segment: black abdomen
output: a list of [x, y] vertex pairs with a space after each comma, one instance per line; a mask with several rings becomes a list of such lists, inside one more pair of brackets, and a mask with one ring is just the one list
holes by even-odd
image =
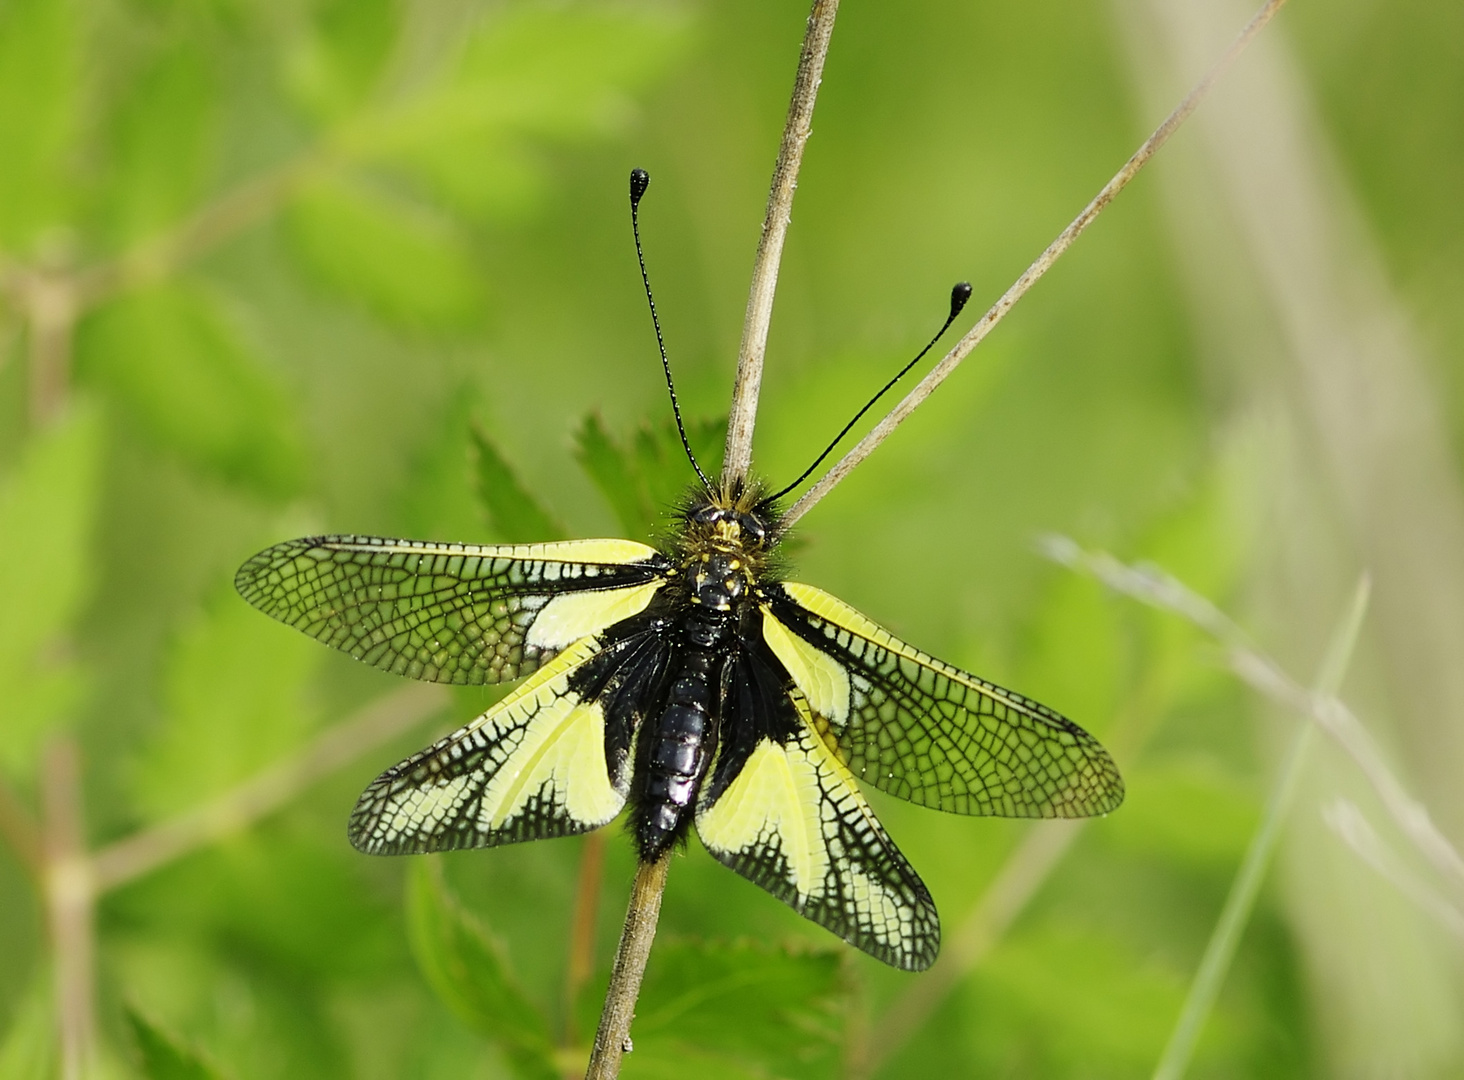
[[633, 823], [639, 852], [643, 860], [653, 861], [685, 833], [694, 812], [696, 797], [716, 746], [721, 672], [729, 655], [732, 617], [729, 611], [693, 607], [679, 631], [680, 643], [674, 663], [676, 670], [663, 711], [641, 733], [637, 754]]

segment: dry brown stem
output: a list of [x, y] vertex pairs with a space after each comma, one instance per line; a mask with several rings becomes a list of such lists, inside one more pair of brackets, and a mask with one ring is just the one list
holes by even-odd
[[729, 488], [746, 477], [751, 465], [752, 443], [767, 341], [780, 263], [804, 148], [812, 132], [811, 119], [837, 11], [839, 0], [815, 0], [808, 22], [756, 254], [729, 417], [722, 481]]
[[40, 879], [42, 872], [44, 851], [41, 827], [7, 781], [0, 776], [0, 836], [12, 849], [22, 864], [33, 877]]
[[1332, 693], [1309, 689], [1290, 676], [1274, 659], [1254, 646], [1235, 623], [1181, 582], [1154, 566], [1128, 566], [1107, 553], [1086, 551], [1067, 537], [1050, 537], [1043, 540], [1042, 549], [1055, 562], [1092, 575], [1111, 589], [1183, 616], [1224, 644], [1227, 665], [1243, 682], [1266, 697], [1313, 721], [1352, 758], [1400, 829], [1437, 870], [1457, 888], [1464, 892], [1464, 858], [1435, 824], [1425, 806], [1410, 795], [1389, 766], [1376, 743], [1351, 709]]
[[93, 859], [95, 881], [99, 890], [110, 889], [152, 871], [163, 864], [246, 827], [290, 801], [310, 785], [374, 747], [414, 727], [446, 705], [449, 697], [444, 687], [428, 684], [412, 684], [376, 700], [353, 717], [322, 733], [298, 755], [272, 765], [225, 794], [162, 823], [115, 842], [97, 852]]
[[614, 1080], [618, 1076], [623, 1055], [632, 1050], [630, 1031], [641, 982], [654, 938], [671, 855], [669, 850], [653, 863], [639, 862], [620, 941], [585, 1080]]
[[79, 753], [74, 738], [60, 737], [46, 748], [41, 767], [44, 846], [44, 897], [47, 921], [54, 958], [54, 995], [58, 1021], [62, 1080], [80, 1080], [89, 1075], [95, 1060], [94, 973], [94, 909], [96, 885], [86, 850]]
[[785, 530], [797, 521], [870, 455], [958, 366], [1053, 265], [1166, 142], [1178, 127], [1193, 113], [1215, 83], [1286, 0], [1267, 0], [1225, 53], [1075, 219], [1058, 236], [935, 367], [886, 416], [791, 507], [780, 523]]
[[599, 911], [605, 851], [605, 833], [603, 829], [591, 833], [586, 837], [581, 857], [570, 930], [569, 949], [564, 990], [564, 1044], [573, 1045], [578, 1037], [574, 1021], [575, 1006], [581, 992], [593, 973], [597, 921]]

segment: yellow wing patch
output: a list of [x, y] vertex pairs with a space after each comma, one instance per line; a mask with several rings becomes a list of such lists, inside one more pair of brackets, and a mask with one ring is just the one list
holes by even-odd
[[714, 800], [704, 791], [696, 819], [697, 834], [713, 856], [813, 920], [890, 964], [919, 971], [932, 964], [939, 947], [939, 921], [928, 892], [879, 824], [850, 773], [816, 730], [807, 702], [795, 691], [790, 698], [802, 721], [796, 736], [784, 744], [767, 738], [757, 744], [733, 781]]
[[524, 727], [524, 740], [485, 787], [479, 812], [479, 825], [486, 831], [502, 829], [512, 818], [524, 812], [531, 796], [546, 796], [570, 819], [592, 828], [615, 817], [626, 798], [610, 781], [605, 765], [605, 716], [598, 702], [577, 703], [570, 694], [562, 694], [540, 709]]
[[369, 853], [389, 854], [475, 847], [588, 831], [612, 820], [624, 806], [629, 786], [627, 775], [610, 776], [606, 754], [605, 715], [598, 701], [582, 701], [571, 685], [572, 675], [601, 649], [597, 640], [585, 637], [559, 654], [501, 702], [473, 722], [383, 774], [363, 794], [350, 820], [349, 835], [356, 847]]
[[792, 633], [764, 606], [762, 619], [764, 639], [807, 699], [811, 710], [840, 729], [848, 719], [850, 704], [850, 681], [847, 669], [830, 655], [815, 648]]
[[[1091, 735], [1050, 708], [945, 663], [905, 643], [835, 597], [805, 584], [783, 583], [770, 589], [764, 616], [764, 636], [798, 688], [809, 698], [838, 756], [858, 778], [900, 798], [956, 813], [1021, 817], [1077, 817], [1106, 813], [1122, 802], [1123, 784], [1113, 760]], [[829, 692], [830, 671], [842, 671], [848, 698]]]
[[[572, 563], [610, 565], [622, 565], [640, 562], [657, 555], [656, 550], [644, 544], [624, 539], [591, 539], [521, 545], [484, 545], [457, 543], [436, 543], [415, 541], [341, 537], [333, 538], [329, 546], [335, 551], [357, 551], [370, 554], [500, 560], [509, 559], [527, 562]], [[455, 572], [456, 567], [444, 567], [445, 572]]]
[[526, 645], [546, 650], [558, 650], [645, 610], [655, 594], [664, 584], [664, 580], [658, 580], [637, 586], [563, 593], [553, 597], [534, 615], [525, 640]]
[[726, 852], [741, 852], [757, 847], [778, 852], [786, 862], [790, 884], [803, 901], [821, 885], [827, 873], [829, 857], [820, 815], [821, 794], [817, 764], [803, 746], [785, 747], [766, 739], [760, 742], [731, 786], [697, 821], [698, 834], [709, 848]]
[[[302, 538], [277, 544], [248, 560], [236, 573], [235, 584], [243, 598], [266, 613], [366, 663], [397, 674], [428, 681], [473, 685], [515, 681], [547, 663], [558, 649], [613, 622], [616, 615], [641, 612], [654, 591], [643, 587], [667, 579], [669, 562], [650, 547], [628, 540], [602, 539], [541, 544], [490, 546], [341, 535]], [[589, 598], [556, 603], [562, 596], [592, 592]]]

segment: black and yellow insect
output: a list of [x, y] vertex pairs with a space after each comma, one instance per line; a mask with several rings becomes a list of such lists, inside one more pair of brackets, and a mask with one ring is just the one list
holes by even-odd
[[335, 535], [276, 544], [243, 564], [235, 584], [251, 605], [367, 663], [408, 677], [458, 685], [526, 681], [482, 716], [382, 774], [365, 790], [349, 820], [349, 840], [367, 854], [403, 854], [480, 847], [588, 832], [614, 820], [629, 803], [631, 828], [641, 859], [654, 860], [694, 829], [712, 856], [857, 947], [893, 966], [921, 971], [936, 959], [941, 929], [931, 895], [872, 813], [858, 781], [927, 807], [961, 814], [1018, 817], [1074, 817], [1106, 813], [1123, 799], [1123, 784], [1109, 755], [1088, 733], [1047, 707], [961, 671], [900, 641], [852, 608], [817, 588], [785, 580], [777, 560], [779, 524], [774, 502], [751, 488], [716, 486], [701, 477], [660, 549], [618, 538], [498, 547]]

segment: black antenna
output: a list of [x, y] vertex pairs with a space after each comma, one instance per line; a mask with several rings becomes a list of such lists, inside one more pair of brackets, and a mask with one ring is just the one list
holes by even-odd
[[837, 446], [867, 411], [871, 408], [934, 347], [958, 316], [971, 296], [972, 288], [968, 282], [959, 282], [952, 288], [949, 315], [938, 332], [916, 357], [908, 363], [867, 403], [862, 407], [823, 451], [800, 476], [784, 488], [760, 501], [759, 507], [766, 506], [797, 488]]
[[643, 283], [652, 318], [667, 385], [680, 438], [689, 460], [708, 493], [712, 493], [713, 487], [697, 461], [688, 440], [682, 418], [651, 288], [649, 282], [638, 229], [638, 206], [649, 185], [650, 179], [648, 173], [642, 169], [636, 168], [630, 172], [630, 189], [633, 235]]

